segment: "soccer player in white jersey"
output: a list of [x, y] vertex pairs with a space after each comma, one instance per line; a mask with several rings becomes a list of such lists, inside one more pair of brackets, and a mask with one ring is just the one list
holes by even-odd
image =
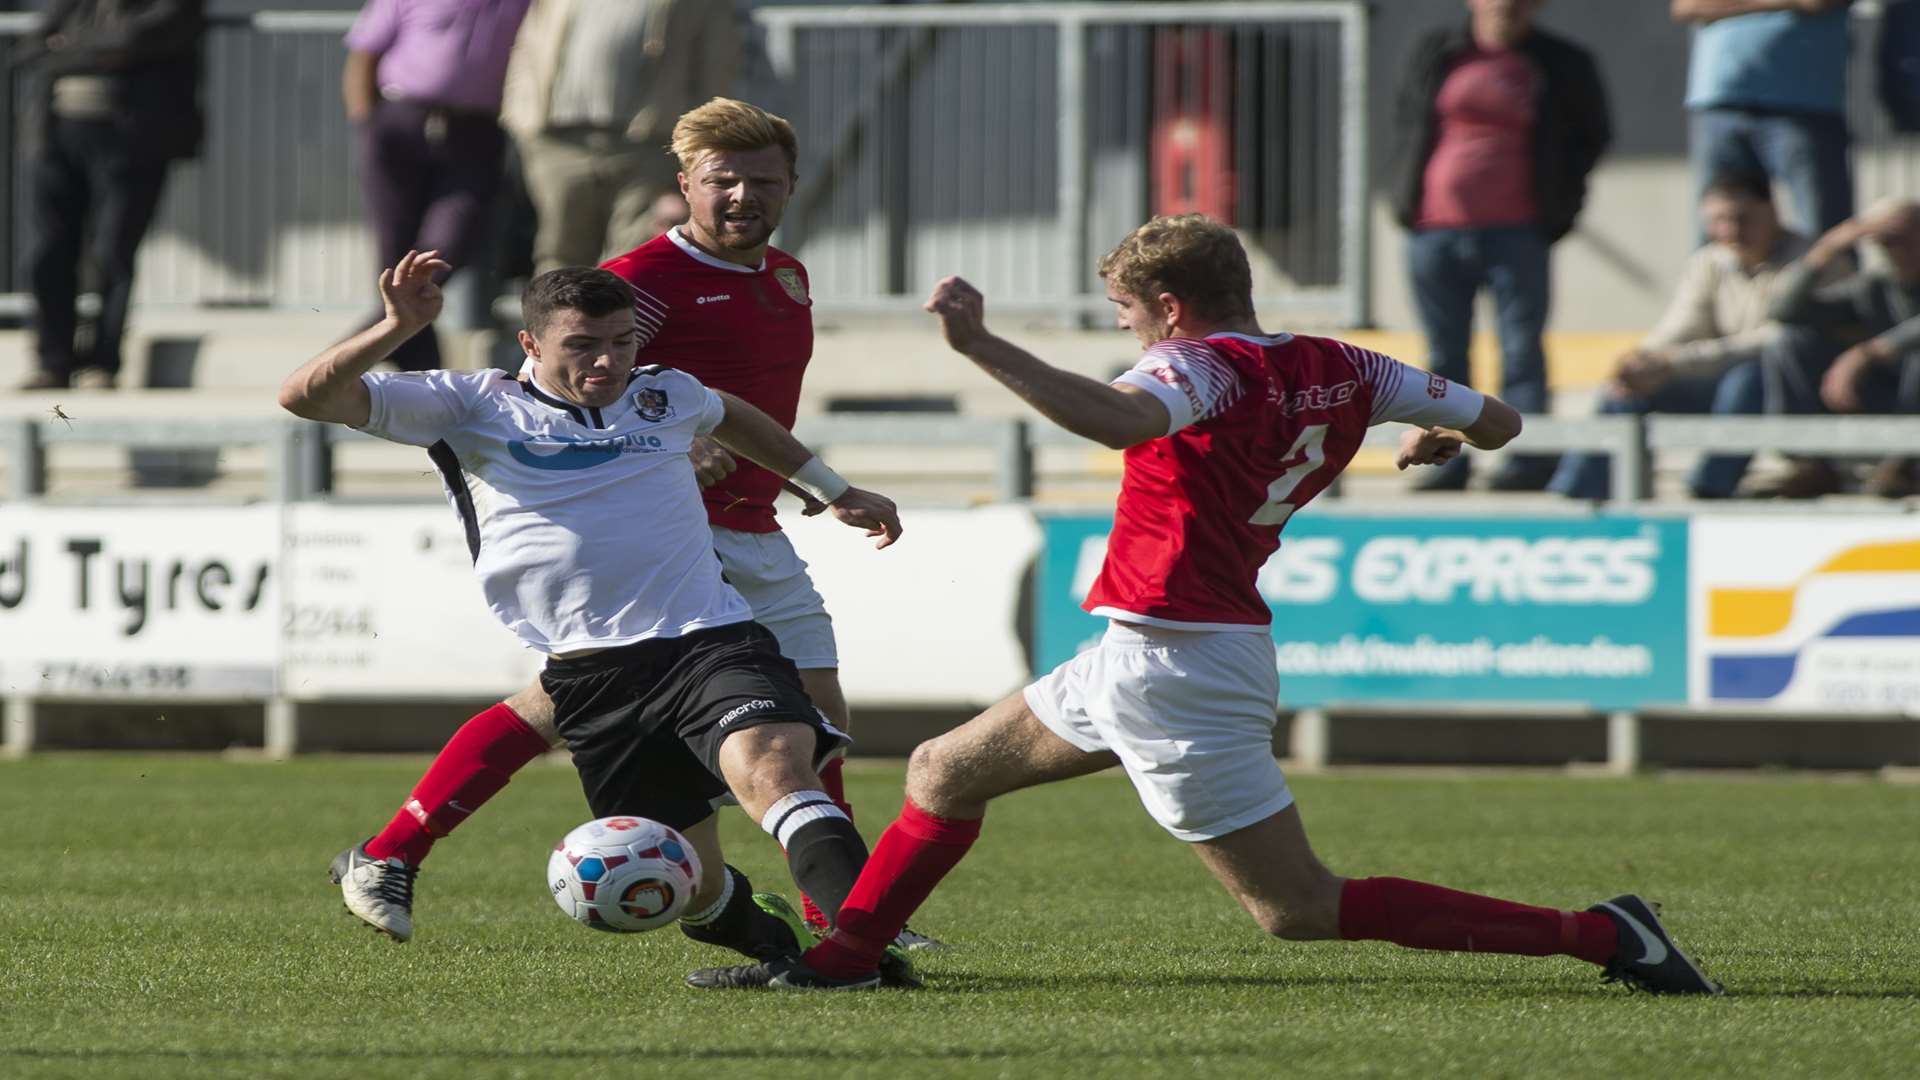
[[1318, 861], [1270, 745], [1279, 691], [1268, 610], [1254, 583], [1289, 517], [1344, 469], [1373, 423], [1406, 422], [1398, 466], [1439, 463], [1470, 447], [1495, 449], [1519, 434], [1520, 416], [1501, 401], [1340, 341], [1261, 331], [1253, 313], [1249, 261], [1232, 230], [1198, 215], [1156, 219], [1133, 232], [1099, 264], [1120, 321], [1146, 350], [1135, 367], [1107, 385], [1050, 366], [986, 330], [982, 295], [959, 278], [942, 281], [928, 302], [951, 346], [1066, 429], [1127, 453], [1106, 561], [1086, 606], [1111, 621], [1102, 642], [960, 727], [917, 748], [909, 765], [904, 809], [879, 842], [829, 936], [801, 957], [690, 974], [695, 987], [863, 989], [881, 984], [875, 967], [884, 945], [975, 841], [989, 800], [1010, 791], [1123, 765], [1151, 817], [1192, 849], [1263, 930], [1286, 939], [1388, 940], [1412, 948], [1574, 956], [1604, 967], [1607, 977], [1658, 992], [1714, 992], [1718, 988], [1674, 945], [1647, 902], [1628, 894], [1581, 911], [1536, 907], [1397, 878], [1342, 879]]
[[431, 276], [446, 265], [430, 253], [411, 253], [379, 281], [388, 314], [380, 323], [313, 358], [285, 380], [279, 403], [301, 417], [347, 425], [396, 442], [428, 447], [466, 532], [476, 572], [493, 613], [531, 648], [549, 657], [541, 680], [595, 816], [625, 814], [656, 819], [684, 832], [701, 854], [702, 874], [692, 912], [681, 920], [690, 936], [761, 958], [798, 953], [797, 928], [755, 905], [745, 876], [725, 864], [713, 812], [729, 793], [780, 842], [796, 883], [831, 913], [837, 911], [868, 852], [851, 822], [822, 791], [816, 769], [848, 741], [808, 700], [796, 670], [720, 572], [688, 449], [702, 435], [802, 487], [838, 519], [890, 545], [901, 533], [892, 501], [850, 486], [765, 413], [674, 368], [636, 366], [632, 289], [618, 275], [598, 268], [563, 268], [535, 277], [523, 297], [521, 344], [534, 363], [532, 378], [517, 379], [497, 371], [372, 374], [370, 368], [438, 315], [443, 299]]

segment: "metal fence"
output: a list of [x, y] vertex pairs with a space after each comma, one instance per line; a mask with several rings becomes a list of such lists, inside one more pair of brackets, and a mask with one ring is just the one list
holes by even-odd
[[[1326, 324], [1365, 321], [1365, 11], [1357, 0], [1306, 3], [972, 5], [932, 8], [762, 8], [754, 15], [765, 28], [781, 87], [769, 92], [805, 134], [804, 180], [779, 241], [807, 259], [822, 303], [842, 309], [910, 307], [937, 275], [959, 271], [1024, 307], [1102, 309], [1089, 260], [1151, 211], [1205, 209], [1240, 225], [1256, 257], [1261, 296]], [[176, 167], [139, 265], [137, 304], [350, 309], [369, 303], [365, 281], [374, 259], [355, 175], [351, 132], [338, 103], [348, 12], [270, 12], [210, 19], [205, 72], [208, 131], [203, 157]], [[28, 218], [23, 155], [10, 154], [0, 280], [14, 294]], [[36, 17], [0, 14], [0, 37], [24, 34]], [[15, 74], [10, 105], [23, 100], [25, 74]], [[12, 149], [11, 122], [0, 133]]]
[[[1881, 456], [1891, 447], [1920, 447], [1920, 416], [1794, 416], [1706, 417], [1656, 414], [1650, 416], [1528, 417], [1524, 439], [1526, 451], [1550, 454], [1581, 450], [1609, 454], [1613, 504], [1626, 507], [1653, 499], [1650, 471], [1657, 458], [1666, 454], [1779, 452], [1787, 454]], [[50, 449], [90, 445], [179, 452], [251, 447], [263, 450], [264, 497], [276, 502], [329, 498], [337, 489], [337, 449], [344, 444], [377, 444], [378, 440], [349, 428], [300, 421], [277, 415], [222, 419], [212, 428], [204, 421], [181, 419], [117, 420], [78, 428], [52, 416], [0, 418], [0, 502], [43, 499], [49, 490]], [[794, 432], [808, 446], [830, 457], [835, 450], [865, 447], [984, 450], [983, 493], [997, 502], [1033, 499], [1039, 487], [1038, 452], [1050, 449], [1095, 449], [1095, 444], [1052, 425], [1011, 418], [876, 413], [802, 417]], [[1364, 446], [1374, 449], [1396, 448], [1404, 428], [1393, 424], [1369, 430]], [[190, 469], [180, 488], [204, 488], [221, 466], [212, 461]], [[207, 502], [233, 501], [215, 494]], [[1729, 503], [1750, 509], [1754, 502]], [[1337, 485], [1327, 495], [1340, 498]]]
[[1105, 310], [1091, 260], [1151, 213], [1205, 211], [1242, 229], [1256, 265], [1256, 299], [1321, 323], [1359, 325], [1367, 318], [1366, 10], [1357, 0], [1324, 2], [1143, 4], [993, 4], [898, 8], [763, 8], [754, 15], [767, 32], [769, 57], [787, 92], [782, 105], [804, 133], [800, 186], [783, 225], [782, 243], [808, 261], [823, 303], [844, 308], [911, 308], [944, 273], [964, 273], [1005, 305], [1076, 312]]
[[[168, 306], [267, 306], [333, 309], [370, 306], [375, 257], [352, 161], [352, 133], [340, 104], [339, 79], [346, 52], [340, 39], [352, 21], [351, 12], [271, 12], [248, 16], [211, 17], [205, 52], [204, 96], [208, 126], [202, 157], [174, 167], [152, 232], [140, 251], [136, 304]], [[14, 128], [5, 128], [12, 164], [6, 175], [8, 218], [4, 272], [11, 292], [24, 289], [18, 269], [30, 220], [26, 197], [26, 163], [14, 144]], [[0, 15], [4, 43], [30, 29], [37, 16]], [[11, 82], [12, 103], [24, 102], [29, 73], [21, 72]]]
[[[1036, 308], [1102, 309], [1090, 261], [1149, 212], [1202, 208], [1232, 220], [1250, 243], [1263, 310], [1286, 309], [1300, 324], [1359, 325], [1368, 318], [1367, 157], [1368, 8], [1358, 0], [1302, 0], [1298, 2], [765, 6], [754, 11], [779, 77], [764, 92], [803, 132], [803, 182], [779, 241], [808, 260], [822, 305], [843, 310], [909, 308], [937, 275], [956, 271], [976, 278], [999, 298]], [[366, 280], [375, 263], [337, 88], [350, 12], [281, 11], [211, 18], [204, 79], [209, 128], [203, 157], [177, 167], [140, 261], [137, 304], [351, 309], [372, 303]], [[1891, 132], [1871, 92], [1878, 5], [1857, 4], [1852, 120], [1861, 201], [1920, 190], [1920, 140]], [[0, 291], [21, 305], [19, 264], [29, 220], [15, 120], [26, 73], [0, 80], [0, 142], [11, 158], [0, 186]], [[39, 16], [0, 12], [0, 48], [29, 29]]]

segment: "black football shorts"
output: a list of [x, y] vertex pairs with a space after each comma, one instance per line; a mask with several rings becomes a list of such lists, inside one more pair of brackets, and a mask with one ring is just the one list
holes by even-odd
[[704, 820], [729, 797], [717, 760], [724, 738], [744, 728], [773, 723], [802, 723], [816, 729], [815, 767], [845, 747], [851, 740], [826, 720], [805, 694], [796, 667], [780, 653], [773, 635], [755, 622], [742, 622], [673, 638], [649, 639], [583, 657], [549, 659], [540, 680], [554, 704], [556, 725], [569, 748], [594, 817], [621, 814], [652, 818], [680, 830]]

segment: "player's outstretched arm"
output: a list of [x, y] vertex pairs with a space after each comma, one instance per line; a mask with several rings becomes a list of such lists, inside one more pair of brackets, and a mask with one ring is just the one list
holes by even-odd
[[712, 431], [712, 438], [728, 450], [782, 476], [805, 495], [825, 505], [827, 511], [843, 523], [865, 530], [869, 536], [879, 537], [876, 548], [886, 548], [898, 539], [902, 531], [895, 503], [883, 495], [855, 488], [819, 459], [778, 422], [753, 405], [729, 393], [716, 391], [726, 409], [725, 419]]
[[1054, 367], [988, 331], [984, 324], [984, 299], [977, 289], [959, 277], [949, 277], [938, 284], [924, 308], [939, 317], [947, 343], [1063, 428], [1114, 449], [1123, 449], [1166, 435], [1172, 422], [1165, 405], [1148, 393], [1128, 387], [1117, 387]]
[[1459, 455], [1463, 445], [1470, 445], [1477, 449], [1490, 450], [1503, 447], [1521, 432], [1522, 424], [1521, 415], [1505, 403], [1490, 395], [1485, 397], [1479, 415], [1474, 422], [1461, 429], [1454, 429], [1438, 426], [1416, 428], [1405, 433], [1396, 460], [1396, 467], [1403, 470], [1410, 466], [1441, 464]]
[[440, 312], [443, 302], [442, 292], [433, 279], [437, 272], [451, 268], [435, 251], [409, 252], [396, 266], [381, 273], [378, 284], [387, 313], [380, 322], [327, 349], [298, 368], [283, 383], [277, 399], [281, 407], [305, 419], [363, 427], [371, 418], [371, 397], [360, 377], [414, 334], [431, 324]]

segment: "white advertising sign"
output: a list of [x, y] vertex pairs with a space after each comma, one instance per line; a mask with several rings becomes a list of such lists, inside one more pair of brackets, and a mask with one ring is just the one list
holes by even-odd
[[1041, 546], [1041, 532], [1032, 514], [1024, 508], [1000, 506], [966, 510], [903, 510], [904, 535], [896, 545], [877, 552], [870, 538], [823, 515], [808, 519], [783, 507], [782, 520], [833, 617], [845, 693], [852, 705], [988, 705], [1021, 686], [1029, 677], [1028, 663], [1016, 630], [1021, 582]]
[[[521, 646], [485, 607], [459, 522], [443, 505], [368, 507], [299, 504], [279, 508], [6, 508], [0, 525], [0, 695], [265, 697], [278, 691], [289, 697], [506, 696], [536, 677], [543, 658]], [[829, 519], [782, 515], [835, 620], [847, 696], [853, 704], [986, 704], [1017, 688], [1029, 675], [1017, 630], [1020, 583], [1041, 543], [1037, 523], [1024, 509], [1001, 507], [961, 511], [907, 511], [907, 534], [896, 547], [876, 552], [866, 536]]]
[[1691, 546], [1692, 698], [1696, 703], [1752, 705], [1823, 712], [1867, 711], [1920, 713], [1920, 516], [1851, 517], [1835, 515], [1812, 519], [1705, 517], [1694, 520]]
[[505, 696], [525, 686], [539, 671], [543, 658], [526, 648], [489, 612], [471, 568], [471, 559], [459, 520], [444, 504], [359, 508], [300, 503], [288, 509], [283, 561], [290, 596], [285, 619], [285, 693], [294, 698], [367, 695]]
[[64, 508], [10, 505], [0, 515], [0, 653], [7, 657], [5, 692], [37, 696], [266, 696], [274, 689], [281, 588], [276, 563], [279, 532], [278, 511], [271, 507]]

